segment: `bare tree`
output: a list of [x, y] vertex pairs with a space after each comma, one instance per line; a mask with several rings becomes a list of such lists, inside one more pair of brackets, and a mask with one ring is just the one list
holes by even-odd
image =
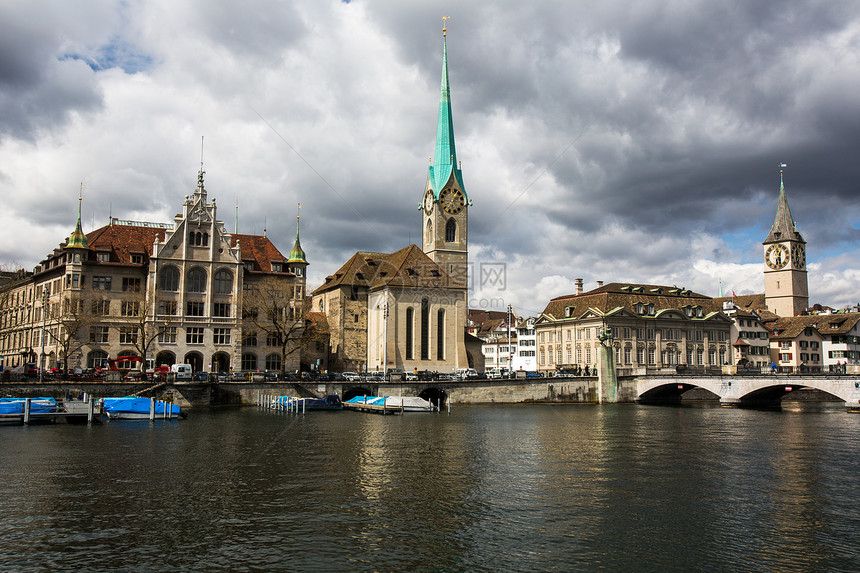
[[51, 304], [43, 310], [50, 325], [45, 333], [57, 344], [63, 364], [64, 375], [68, 376], [69, 358], [79, 351], [87, 342], [86, 334], [90, 325], [97, 321], [92, 311], [92, 298], [76, 292], [64, 294], [59, 301]]
[[309, 310], [309, 300], [302, 296], [301, 290], [296, 291], [297, 284], [277, 277], [265, 277], [249, 286], [243, 293], [243, 323], [256, 329], [258, 335], [265, 335], [267, 339], [276, 341], [281, 350], [281, 365], [280, 372], [282, 376], [286, 373], [287, 358], [296, 353], [300, 354], [313, 336], [313, 329], [306, 329], [305, 316]]
[[142, 361], [142, 368], [141, 375], [143, 380], [147, 380], [146, 367], [146, 358], [155, 340], [175, 323], [177, 310], [175, 302], [167, 301], [160, 301], [156, 299], [155, 290], [146, 290], [137, 285], [122, 295], [120, 313], [127, 321], [128, 328], [137, 334], [132, 338], [132, 342]]

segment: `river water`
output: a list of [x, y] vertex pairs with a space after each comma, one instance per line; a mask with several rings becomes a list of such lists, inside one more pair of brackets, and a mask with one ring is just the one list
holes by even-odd
[[88, 427], [60, 425], [1, 427], [0, 568], [16, 570], [85, 570], [496, 571], [855, 571], [860, 567], [860, 416], [836, 407], [802, 411], [758, 411], [694, 406], [532, 406], [456, 407], [449, 413], [384, 416], [347, 412], [271, 413], [249, 408], [194, 410], [184, 422], [109, 422]]

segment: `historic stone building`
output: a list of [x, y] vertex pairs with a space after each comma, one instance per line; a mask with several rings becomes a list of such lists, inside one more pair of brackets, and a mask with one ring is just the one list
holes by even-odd
[[731, 320], [722, 312], [720, 303], [712, 298], [677, 287], [620, 283], [611, 283], [583, 293], [581, 279], [577, 279], [577, 293], [552, 299], [535, 322], [537, 353], [537, 369], [543, 372], [597, 365], [600, 334], [609, 329], [617, 368], [663, 368], [715, 366], [725, 365], [730, 358]]
[[265, 369], [299, 369], [299, 352], [290, 353], [284, 365], [283, 346], [277, 337], [256, 335], [257, 328], [242, 318], [247, 296], [259, 286], [274, 282], [284, 297], [284, 315], [300, 318], [304, 303], [307, 260], [297, 238], [291, 255], [285, 258], [266, 236], [228, 233], [218, 217], [215, 200], [208, 201], [201, 170], [196, 188], [172, 223], [146, 223], [116, 220], [87, 234], [82, 233], [79, 213], [76, 230], [28, 276], [4, 287], [0, 318], [0, 347], [7, 367], [26, 362], [39, 363], [44, 343], [44, 366], [102, 367], [108, 358], [118, 359], [123, 366], [138, 366], [127, 357], [138, 357], [152, 366], [187, 362], [197, 370], [217, 372]]

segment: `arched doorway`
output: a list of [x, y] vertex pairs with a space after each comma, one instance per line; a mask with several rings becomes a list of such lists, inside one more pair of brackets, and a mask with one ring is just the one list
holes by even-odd
[[160, 351], [156, 356], [156, 366], [170, 366], [176, 363], [176, 357], [174, 353], [170, 351]]
[[230, 358], [228, 354], [224, 352], [216, 352], [212, 357], [211, 364], [212, 362], [212, 372], [225, 373], [229, 372], [230, 368]]
[[191, 365], [193, 372], [198, 372], [203, 370], [203, 355], [199, 352], [190, 352], [185, 355], [184, 363]]

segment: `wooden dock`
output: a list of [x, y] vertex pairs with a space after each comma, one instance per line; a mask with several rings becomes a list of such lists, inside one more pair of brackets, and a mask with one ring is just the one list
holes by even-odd
[[30, 412], [28, 404], [23, 413], [0, 414], [0, 424], [21, 424], [44, 423], [55, 423], [60, 419], [70, 424], [74, 423], [83, 424], [92, 423], [99, 420], [100, 411], [96, 409], [94, 402], [91, 398], [89, 402], [68, 402], [58, 401], [56, 410], [52, 412]]
[[403, 410], [401, 406], [387, 406], [383, 404], [349, 403], [343, 402], [343, 408], [355, 411], [382, 414], [380, 415], [395, 414], [402, 414]]

